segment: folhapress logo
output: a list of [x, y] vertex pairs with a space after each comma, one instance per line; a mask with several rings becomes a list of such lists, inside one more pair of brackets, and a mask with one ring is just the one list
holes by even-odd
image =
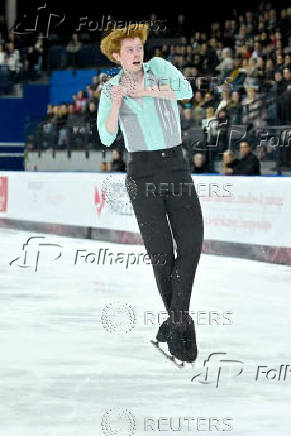
[[34, 237], [29, 237], [22, 247], [22, 255], [12, 260], [9, 264], [11, 266], [13, 265], [22, 268], [34, 268], [35, 273], [37, 271], [42, 257], [48, 257], [52, 261], [59, 259], [62, 255], [62, 251], [59, 249], [63, 248], [61, 245], [53, 243], [45, 242], [47, 243], [40, 242], [45, 239], [45, 236], [32, 236]]
[[211, 353], [208, 357], [204, 362], [204, 371], [192, 377], [191, 381], [194, 382], [194, 380], [200, 383], [205, 384], [210, 384], [215, 383], [217, 389], [220, 381], [223, 376], [229, 378], [236, 377], [240, 375], [243, 371], [243, 361], [224, 358], [222, 357], [227, 355], [224, 353]]

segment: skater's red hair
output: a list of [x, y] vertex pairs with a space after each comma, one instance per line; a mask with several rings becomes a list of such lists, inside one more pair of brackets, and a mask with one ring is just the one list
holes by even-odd
[[116, 29], [112, 31], [105, 37], [101, 41], [100, 47], [101, 51], [110, 61], [116, 63], [120, 63], [111, 55], [114, 53], [120, 53], [121, 43], [123, 39], [129, 38], [133, 39], [139, 37], [143, 45], [148, 37], [149, 24], [142, 24], [138, 23], [136, 24], [132, 24], [128, 26], [120, 29]]

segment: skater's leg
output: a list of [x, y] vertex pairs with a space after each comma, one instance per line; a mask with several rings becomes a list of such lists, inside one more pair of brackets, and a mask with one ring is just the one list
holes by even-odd
[[171, 276], [174, 260], [174, 253], [171, 229], [168, 222], [165, 205], [165, 199], [161, 196], [145, 195], [142, 186], [141, 177], [137, 182], [138, 193], [132, 199], [127, 185], [127, 188], [134, 211], [146, 250], [152, 262], [152, 266], [158, 289], [166, 309], [169, 314], [172, 295], [172, 285]]
[[204, 228], [200, 202], [196, 192], [193, 180], [191, 185], [185, 185], [183, 189], [179, 192], [179, 195], [171, 193], [167, 198], [166, 206], [173, 234], [177, 244], [177, 257], [175, 260], [172, 272], [172, 286], [173, 292], [171, 306], [171, 312], [175, 314], [179, 317], [185, 312], [189, 312], [192, 289], [197, 266], [200, 258], [204, 233]]

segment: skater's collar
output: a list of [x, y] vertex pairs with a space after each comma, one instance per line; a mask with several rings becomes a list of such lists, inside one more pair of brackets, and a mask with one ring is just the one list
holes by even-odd
[[[124, 71], [124, 70], [121, 66], [119, 73], [110, 80], [110, 82], [114, 85], [119, 85], [120, 78]], [[142, 66], [143, 66], [144, 77], [146, 77], [148, 74], [148, 70], [149, 72], [150, 68], [149, 62], [143, 62]]]

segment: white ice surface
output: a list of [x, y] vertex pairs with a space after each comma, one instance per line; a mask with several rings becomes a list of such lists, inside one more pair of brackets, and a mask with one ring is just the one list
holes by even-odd
[[[143, 246], [132, 246], [1, 229], [0, 276], [1, 283], [0, 300], [1, 306], [0, 329], [0, 436], [102, 436], [101, 419], [110, 408], [112, 417], [119, 409], [127, 409], [135, 417], [136, 427], [135, 435], [160, 435], [221, 434], [227, 429], [220, 420], [220, 430], [204, 431], [206, 424], [201, 424], [199, 432], [193, 424], [191, 432], [183, 423], [182, 431], [172, 431], [160, 420], [160, 430], [146, 432], [143, 426], [145, 417], [153, 417], [155, 424], [162, 417], [177, 423], [178, 418], [203, 418], [232, 418], [230, 435], [290, 436], [291, 373], [283, 380], [255, 379], [257, 365], [267, 365], [269, 370], [291, 362], [290, 341], [291, 267], [202, 254], [192, 294], [191, 307], [192, 312], [205, 312], [212, 317], [210, 323], [202, 313], [202, 319], [195, 318], [199, 350], [199, 357], [194, 367], [179, 369], [160, 355], [148, 341], [155, 336], [158, 326], [157, 315], [164, 310], [155, 282], [151, 265], [142, 264], [128, 266], [79, 262], [74, 264], [75, 253], [78, 249], [96, 253], [99, 248], [107, 248], [114, 253], [145, 253]], [[191, 381], [193, 376], [204, 372], [203, 363], [210, 353], [226, 353], [224, 358], [242, 361], [243, 374], [234, 376], [232, 365], [229, 373], [223, 369], [218, 388], [214, 382], [208, 384], [202, 383], [203, 377]], [[111, 334], [104, 327], [100, 319], [105, 307], [113, 307], [118, 303], [127, 303], [133, 310], [136, 317], [134, 328], [127, 333]], [[30, 249], [26, 267], [21, 259], [9, 265], [12, 260], [23, 255], [22, 246], [30, 236], [45, 236], [41, 243], [61, 244], [62, 257], [52, 262], [58, 250], [53, 247], [41, 247], [38, 269], [35, 273], [33, 249]], [[126, 420], [117, 431], [108, 434], [123, 436], [128, 435]], [[145, 322], [144, 312], [151, 312], [155, 318], [152, 324]], [[231, 323], [227, 324], [222, 312], [231, 312]], [[121, 312], [120, 321], [123, 327], [126, 320]]]

